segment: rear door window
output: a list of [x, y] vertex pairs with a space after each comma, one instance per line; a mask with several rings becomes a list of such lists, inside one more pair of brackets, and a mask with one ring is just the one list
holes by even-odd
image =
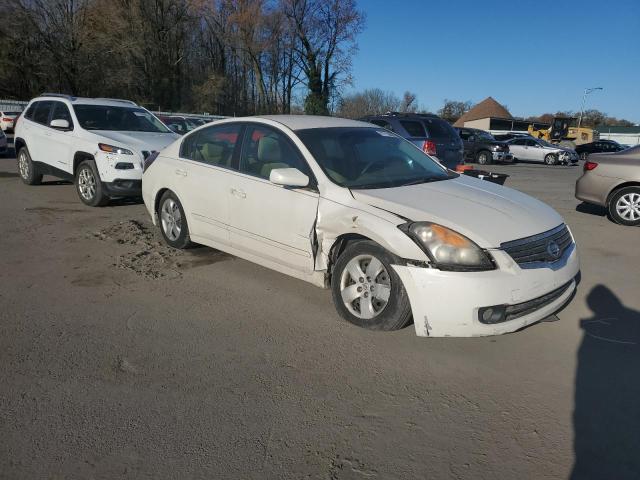
[[43, 125], [48, 125], [48, 121], [51, 110], [53, 103], [52, 101], [40, 101], [42, 102], [37, 102], [38, 104], [36, 109], [33, 115], [33, 121]]
[[240, 133], [242, 128], [240, 124], [231, 124], [214, 127], [205, 128], [187, 136], [182, 143], [180, 155], [181, 157], [197, 161], [209, 165], [226, 168], [237, 169], [233, 163], [234, 152], [238, 143]]
[[427, 135], [422, 123], [415, 121], [401, 120], [400, 123], [405, 130], [406, 130], [410, 137], [426, 137]]
[[35, 111], [37, 107], [40, 102], [33, 102], [26, 111], [24, 115], [24, 117], [30, 120], [33, 120], [33, 116]]

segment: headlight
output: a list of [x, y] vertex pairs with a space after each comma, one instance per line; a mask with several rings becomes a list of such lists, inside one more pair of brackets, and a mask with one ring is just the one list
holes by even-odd
[[110, 145], [101, 143], [99, 143], [98, 146], [100, 150], [105, 152], [117, 154], [132, 155], [134, 153], [127, 149], [120, 147]]
[[469, 270], [494, 270], [495, 266], [489, 254], [463, 235], [440, 225], [428, 222], [416, 222], [400, 225], [399, 228], [409, 235], [428, 255], [435, 267], [444, 270], [462, 271]]

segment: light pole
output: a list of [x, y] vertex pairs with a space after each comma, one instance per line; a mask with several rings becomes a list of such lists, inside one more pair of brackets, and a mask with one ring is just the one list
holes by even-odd
[[580, 128], [583, 115], [586, 98], [587, 95], [597, 90], [603, 90], [603, 87], [593, 87], [591, 88], [585, 88], [583, 96], [580, 115], [578, 124], [578, 128]]

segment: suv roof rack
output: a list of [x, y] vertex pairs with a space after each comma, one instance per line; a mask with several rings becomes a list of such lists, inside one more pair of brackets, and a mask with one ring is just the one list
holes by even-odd
[[138, 106], [136, 103], [130, 100], [125, 99], [111, 98], [99, 97], [94, 99], [97, 100], [109, 101], [125, 103], [132, 105]]
[[383, 114], [382, 113], [383, 116], [404, 117], [409, 117], [430, 118], [440, 118], [436, 115], [431, 113], [424, 113], [406, 112], [402, 112], [390, 111]]
[[39, 95], [41, 96], [56, 97], [61, 98], [65, 98], [69, 100], [75, 100], [77, 97], [70, 95], [66, 94], [54, 93], [46, 93], [46, 92]]

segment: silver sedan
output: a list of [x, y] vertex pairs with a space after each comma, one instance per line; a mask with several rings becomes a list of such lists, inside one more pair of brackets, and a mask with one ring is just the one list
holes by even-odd
[[513, 154], [514, 159], [526, 161], [543, 162], [548, 165], [553, 165], [561, 163], [577, 162], [579, 158], [575, 150], [552, 144], [543, 140], [530, 137], [521, 137], [519, 138], [514, 138], [508, 141], [509, 151]]

